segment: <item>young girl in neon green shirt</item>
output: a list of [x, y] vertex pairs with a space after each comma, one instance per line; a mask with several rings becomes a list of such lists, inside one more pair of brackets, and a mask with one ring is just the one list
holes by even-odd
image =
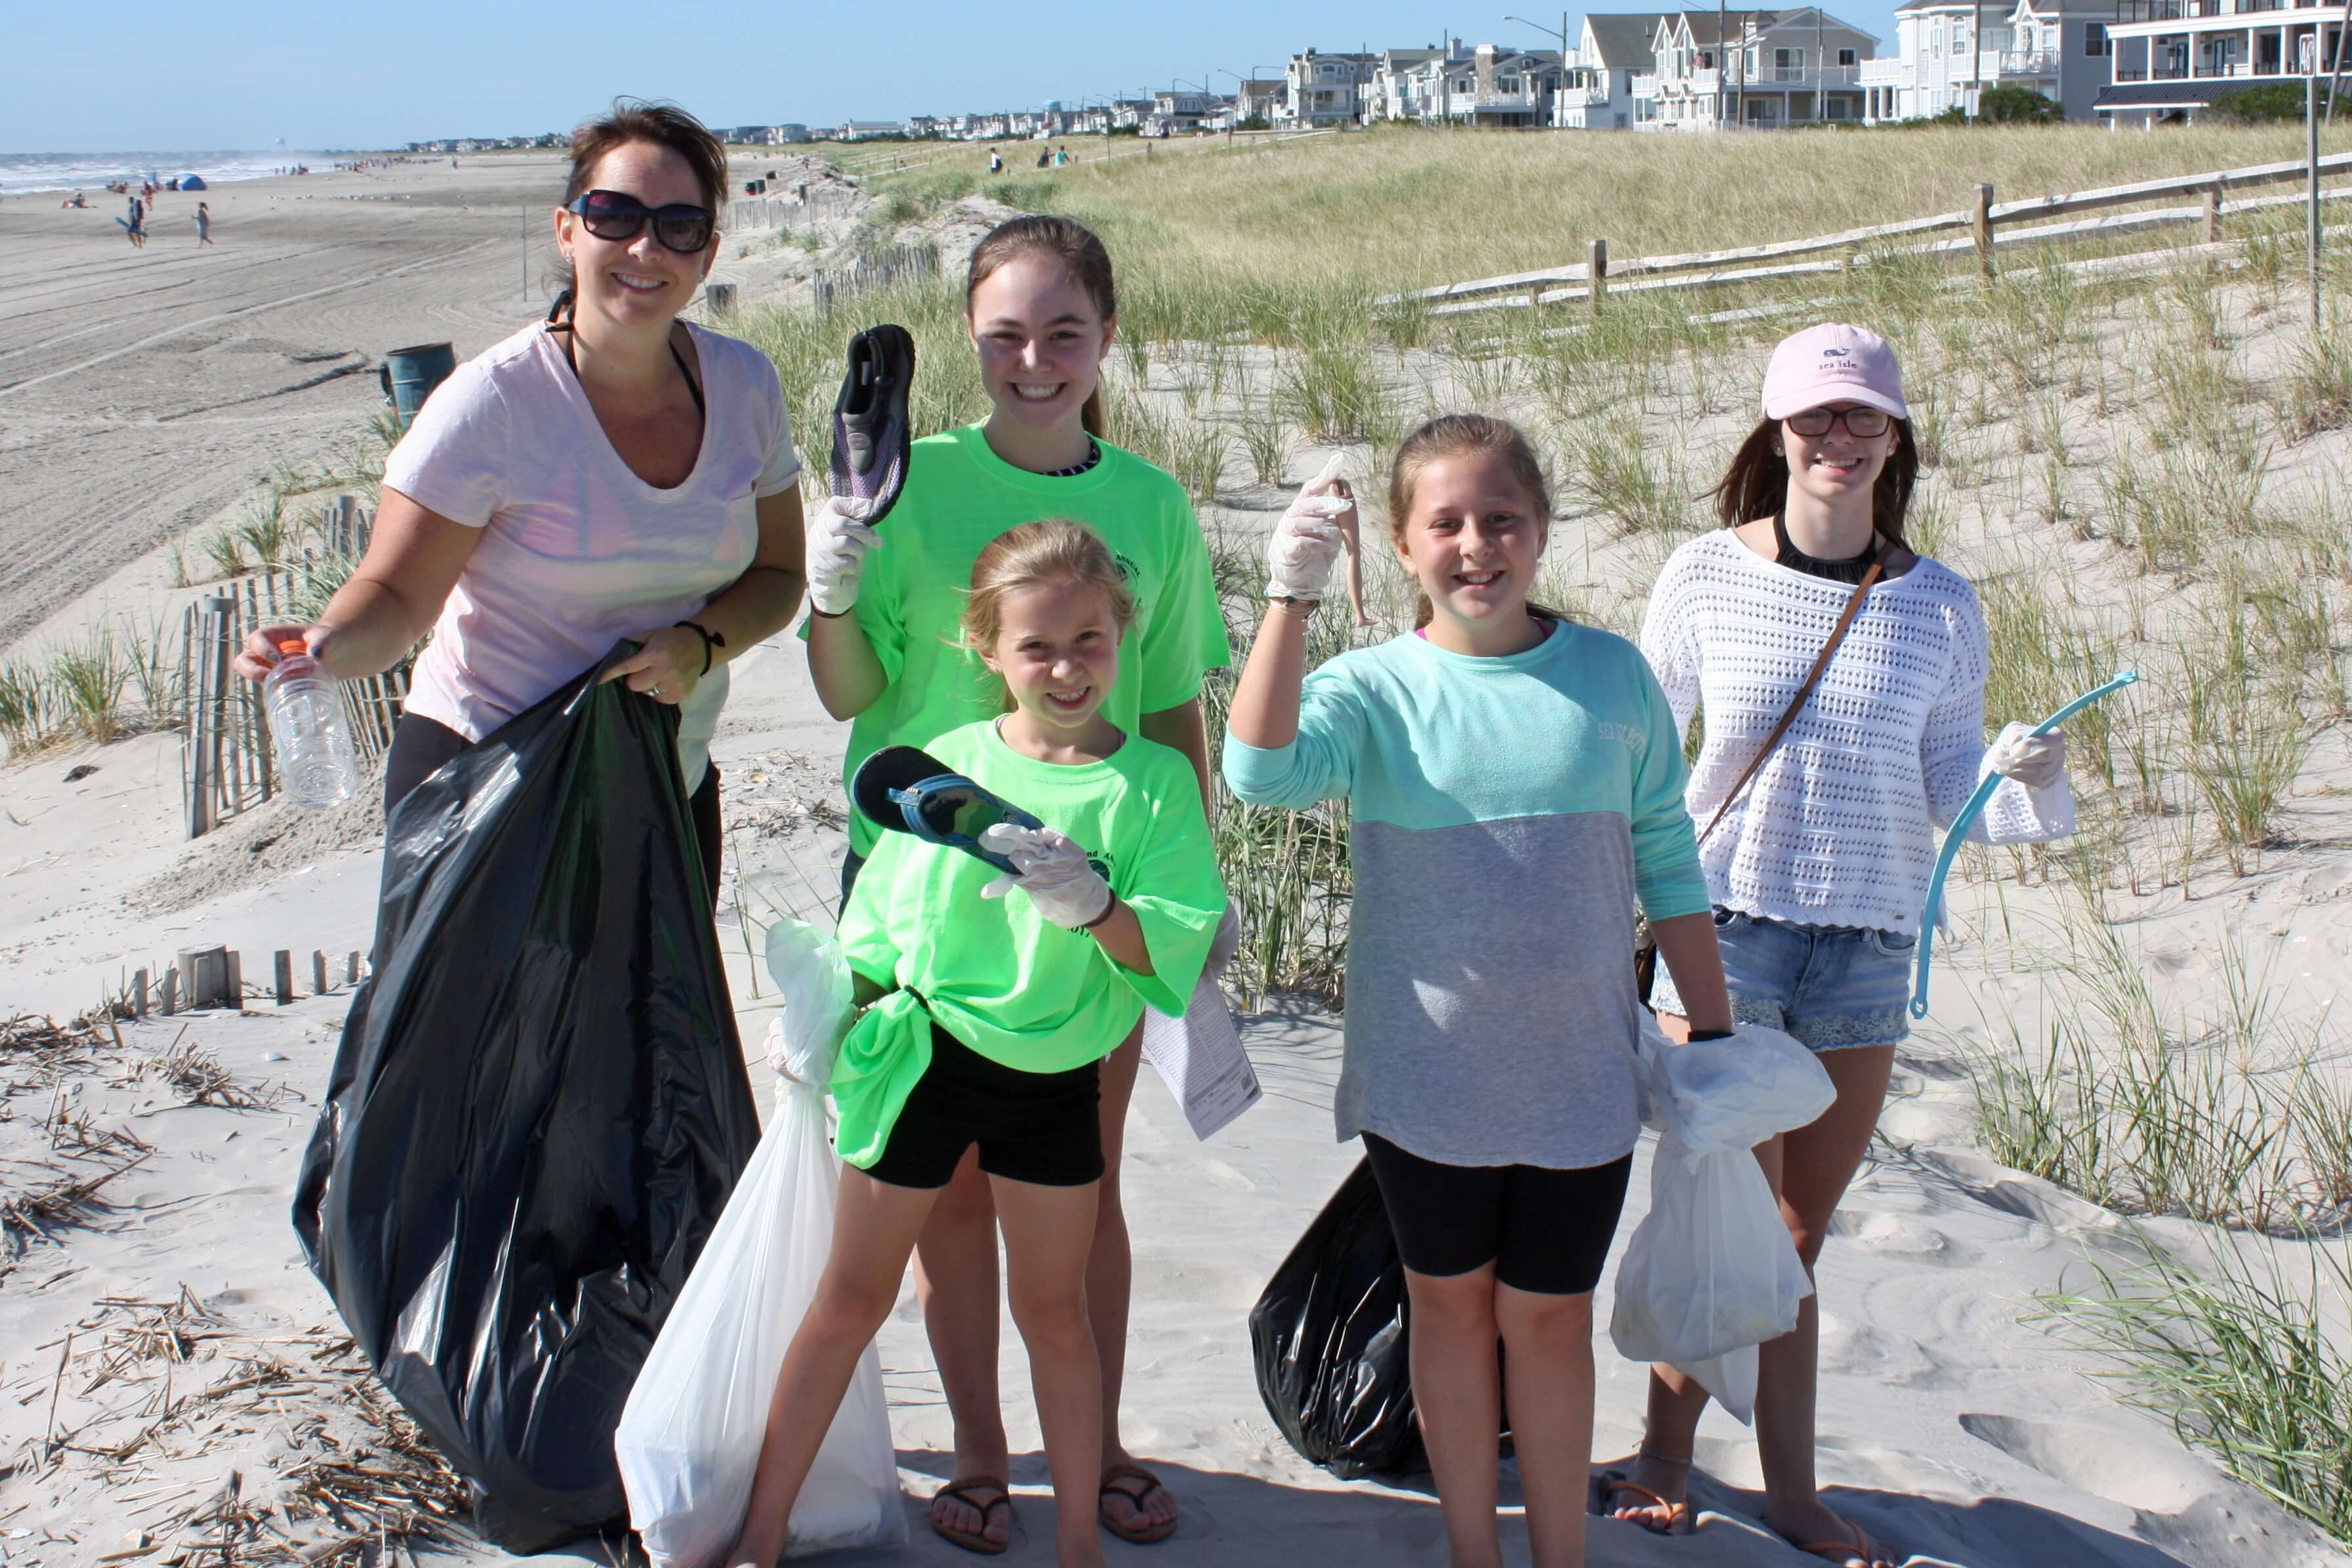
[[[882, 834], [844, 912], [839, 939], [868, 1005], [841, 1048], [832, 1079], [845, 1170], [827, 1268], [779, 1375], [751, 1498], [730, 1568], [769, 1568], [783, 1549], [791, 1509], [862, 1352], [895, 1303], [907, 1262], [942, 1191], [969, 1155], [986, 1175], [1005, 1237], [1015, 1319], [1027, 1346], [1056, 1506], [1055, 1549], [1062, 1568], [1096, 1568], [1103, 1393], [1086, 1289], [1105, 1153], [1097, 1113], [1100, 1061], [1139, 1020], [1145, 1004], [1180, 1016], [1203, 966], [1224, 902], [1194, 774], [1181, 753], [1118, 728], [1103, 711], [1136, 609], [1108, 548], [1080, 524], [1051, 521], [1017, 527], [981, 552], [963, 618], [964, 639], [1013, 701], [1011, 711], [952, 730], [928, 748], [940, 762], [1045, 820], [1046, 829], [991, 828], [988, 846], [1010, 856], [1018, 875], [1002, 878], [978, 858], [900, 833]], [[1005, 1509], [1001, 1476], [990, 1499], [967, 1482], [964, 1500], [984, 1523]]]
[[[968, 276], [967, 322], [992, 409], [986, 421], [914, 442], [904, 490], [879, 529], [866, 529], [855, 504], [828, 500], [808, 525], [809, 653], [813, 680], [829, 713], [853, 721], [844, 783], [873, 751], [896, 743], [929, 748], [946, 732], [998, 712], [1002, 689], [956, 637], [963, 592], [982, 548], [1014, 525], [1046, 518], [1082, 521], [1106, 542], [1138, 606], [1103, 712], [1120, 730], [1173, 747], [1192, 762], [1204, 802], [1209, 762], [1198, 696], [1204, 673], [1231, 660], [1204, 539], [1184, 489], [1167, 473], [1100, 438], [1100, 370], [1117, 329], [1111, 261], [1097, 237], [1067, 218], [1025, 216], [998, 226], [974, 249]], [[1010, 1537], [1007, 1445], [998, 1402], [996, 1229], [987, 1184], [969, 1161], [945, 1193], [918, 1249], [918, 1289], [956, 1434], [953, 1474], [930, 1510], [933, 1527], [949, 1539], [1000, 1552]], [[1140, 1058], [1139, 1030], [1118, 1042], [1103, 1069], [1101, 1119], [1107, 1161], [1087, 1289], [1105, 1386], [1101, 1500], [1105, 1525], [1130, 1542], [1160, 1540], [1176, 1528], [1176, 1500], [1127, 1453], [1118, 1429], [1132, 1262], [1118, 1175], [1125, 1118]], [[875, 827], [853, 813], [844, 897], [877, 843]]]

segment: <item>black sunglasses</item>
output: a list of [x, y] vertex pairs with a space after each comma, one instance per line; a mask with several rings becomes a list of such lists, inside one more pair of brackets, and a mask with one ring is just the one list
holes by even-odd
[[588, 191], [568, 204], [564, 209], [578, 216], [590, 234], [607, 240], [626, 241], [635, 238], [650, 217], [657, 242], [673, 252], [692, 255], [707, 247], [713, 230], [712, 214], [706, 207], [678, 203], [653, 209], [627, 194], [598, 189]]

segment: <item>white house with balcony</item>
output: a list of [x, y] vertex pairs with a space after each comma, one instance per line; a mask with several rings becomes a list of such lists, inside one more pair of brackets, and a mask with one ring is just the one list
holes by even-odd
[[1656, 72], [1654, 45], [1665, 13], [1588, 14], [1560, 91], [1554, 97], [1551, 124], [1562, 129], [1620, 130], [1637, 128], [1644, 113], [1655, 115], [1656, 98], [1636, 99], [1633, 90], [1635, 77]]
[[1415, 119], [1428, 124], [1451, 123], [1494, 129], [1539, 128], [1548, 125], [1567, 69], [1558, 50], [1517, 50], [1483, 43], [1465, 53], [1432, 59], [1406, 73], [1404, 82]]
[[1154, 93], [1151, 111], [1141, 123], [1141, 133], [1147, 136], [1189, 134], [1201, 130], [1205, 122], [1229, 107], [1223, 97], [1196, 91], [1171, 89]]
[[1734, 127], [1760, 131], [1809, 122], [1860, 122], [1863, 113], [1862, 68], [1874, 54], [1878, 38], [1813, 6], [1786, 11], [1687, 11], [1662, 16], [1654, 37], [1654, 70], [1634, 77], [1633, 98], [1654, 101], [1648, 129], [1705, 131]]
[[1379, 50], [1375, 55], [1370, 78], [1361, 94], [1363, 117], [1366, 122], [1433, 121], [1438, 117], [1433, 96], [1442, 89], [1443, 66], [1463, 55], [1457, 39], [1448, 45]]
[[2162, 121], [2191, 120], [2231, 93], [2273, 83], [2301, 85], [2308, 76], [2328, 77], [2342, 44], [2346, 15], [2343, 0], [2298, 5], [2295, 0], [2118, 0], [2108, 31], [2113, 48], [2111, 81], [2094, 106], [2114, 126], [2148, 127]]
[[1346, 125], [1363, 120], [1371, 77], [1378, 57], [1370, 53], [1324, 54], [1311, 47], [1291, 58], [1286, 71], [1284, 101], [1276, 107], [1272, 123], [1280, 131]]
[[1965, 0], [1908, 0], [1896, 10], [1897, 50], [1893, 57], [1871, 60], [1863, 68], [1866, 121], [1871, 123], [1932, 118], [1956, 108], [1973, 116], [1980, 89], [1999, 85], [2027, 88], [2058, 102], [2064, 119], [2090, 120], [2098, 95], [2107, 85], [2107, 25], [2115, 16], [2115, 0], [2015, 0], [2007, 7]]

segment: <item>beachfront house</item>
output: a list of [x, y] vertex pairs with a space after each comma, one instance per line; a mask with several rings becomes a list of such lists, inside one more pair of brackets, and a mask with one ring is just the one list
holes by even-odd
[[1274, 122], [1286, 92], [1286, 82], [1279, 79], [1240, 80], [1234, 96], [1231, 119], [1235, 125], [1255, 121], [1261, 127], [1270, 127]]
[[1173, 89], [1154, 93], [1150, 113], [1142, 121], [1142, 134], [1149, 136], [1188, 134], [1203, 129], [1203, 123], [1225, 107], [1226, 100], [1218, 96], [1203, 92]]
[[1980, 89], [1997, 85], [2027, 88], [2054, 100], [2067, 120], [2088, 120], [2107, 80], [2107, 25], [2116, 15], [2115, 0], [2012, 0], [2007, 6], [1977, 0], [1908, 0], [1896, 9], [1896, 54], [1868, 61], [1864, 65], [1864, 120], [1869, 123], [1931, 118], [1956, 108], [1973, 116]]
[[1567, 70], [1558, 50], [1522, 51], [1486, 43], [1465, 51], [1457, 38], [1444, 52], [1433, 48], [1385, 51], [1391, 63], [1384, 79], [1378, 68], [1366, 94], [1367, 119], [1411, 120], [1423, 124], [1453, 123], [1490, 128], [1528, 128], [1547, 125]]
[[1709, 131], [1733, 127], [1760, 131], [1809, 122], [1860, 122], [1863, 111], [1861, 68], [1874, 53], [1878, 38], [1814, 6], [1784, 11], [1687, 11], [1661, 16], [1653, 42], [1655, 69], [1634, 77], [1633, 99], [1651, 99], [1654, 106], [1634, 122], [1641, 129]]
[[1462, 54], [1458, 38], [1446, 47], [1433, 45], [1413, 48], [1392, 48], [1378, 51], [1362, 99], [1362, 118], [1366, 123], [1380, 121], [1433, 121], [1438, 116], [1433, 100], [1446, 63]]
[[1378, 56], [1368, 53], [1322, 55], [1312, 47], [1291, 58], [1286, 71], [1284, 101], [1277, 106], [1273, 123], [1276, 129], [1297, 130], [1345, 125], [1363, 121], [1370, 79]]
[[2329, 0], [2324, 5], [2291, 0], [2119, 0], [2106, 31], [2113, 50], [2111, 79], [2093, 107], [2114, 126], [2151, 127], [2158, 122], [2189, 121], [2227, 95], [2262, 86], [2290, 83], [2300, 92], [2307, 77], [2330, 77], [2342, 51], [2352, 50], [2345, 39], [2346, 9], [2342, 0]]
[[1655, 73], [1654, 46], [1664, 15], [1656, 13], [1588, 14], [1562, 89], [1554, 98], [1550, 123], [1559, 129], [1622, 130], [1635, 128], [1643, 116], [1655, 116], [1656, 98], [1635, 99], [1633, 87], [1637, 75]]
[[898, 121], [848, 121], [844, 122], [837, 133], [837, 141], [851, 142], [906, 136], [908, 132], [907, 123]]

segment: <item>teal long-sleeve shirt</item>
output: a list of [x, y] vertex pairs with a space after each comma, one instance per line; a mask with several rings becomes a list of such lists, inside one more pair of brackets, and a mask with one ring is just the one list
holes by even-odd
[[1684, 797], [1686, 770], [1667, 700], [1636, 647], [1599, 629], [1556, 621], [1543, 643], [1502, 658], [1455, 655], [1412, 635], [1339, 656], [1305, 679], [1297, 739], [1270, 750], [1225, 737], [1223, 771], [1234, 794], [1254, 804], [1304, 808], [1328, 798], [1350, 800], [1353, 881], [1343, 1068], [1336, 1108], [1339, 1138], [1372, 1131], [1422, 1157], [1456, 1165], [1529, 1164], [1568, 1170], [1606, 1163], [1631, 1151], [1638, 1131], [1631, 942], [1636, 904], [1654, 921], [1710, 909]]

